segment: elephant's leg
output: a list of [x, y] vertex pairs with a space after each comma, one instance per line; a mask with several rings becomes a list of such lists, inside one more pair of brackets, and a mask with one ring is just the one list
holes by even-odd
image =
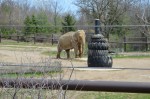
[[65, 50], [67, 54], [67, 58], [69, 59], [70, 57], [70, 49], [66, 49], [68, 50]]
[[60, 55], [61, 51], [60, 49], [57, 53], [57, 58], [60, 58]]
[[78, 58], [78, 46], [74, 48], [75, 56], [75, 58]]
[[79, 56], [81, 59], [82, 51], [81, 44], [79, 44], [78, 47], [79, 52]]

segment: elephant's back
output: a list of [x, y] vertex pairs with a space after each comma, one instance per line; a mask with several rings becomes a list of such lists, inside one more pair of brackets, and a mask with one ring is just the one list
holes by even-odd
[[66, 33], [59, 38], [60, 43], [61, 42], [63, 41], [67, 41], [71, 40], [74, 34], [74, 32], [70, 32]]
[[73, 36], [74, 32], [69, 32], [65, 34], [60, 37], [59, 40], [58, 44], [61, 49], [72, 49], [73, 47], [72, 43], [73, 39]]

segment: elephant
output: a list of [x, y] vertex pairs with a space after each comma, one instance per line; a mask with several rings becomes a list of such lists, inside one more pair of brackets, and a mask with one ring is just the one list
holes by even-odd
[[[76, 58], [80, 57], [81, 58], [83, 54], [84, 50], [85, 42], [85, 34], [84, 30], [78, 30], [74, 32], [73, 31], [66, 33], [59, 38], [57, 48], [58, 52], [57, 53], [57, 58], [60, 58], [60, 54], [62, 50], [65, 50], [67, 54], [67, 57], [69, 60], [70, 56], [70, 49], [74, 49], [75, 57]], [[79, 55], [78, 53], [79, 51]]]

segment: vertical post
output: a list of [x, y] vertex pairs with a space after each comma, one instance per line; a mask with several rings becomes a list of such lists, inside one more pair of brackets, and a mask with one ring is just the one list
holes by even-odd
[[100, 34], [100, 20], [99, 19], [95, 19], [95, 34]]
[[35, 37], [35, 33], [33, 38], [34, 40], [34, 45], [36, 41]]
[[146, 40], [145, 44], [146, 42], [146, 51], [148, 51], [148, 37], [145, 37], [145, 42]]
[[126, 52], [126, 36], [124, 36], [124, 52]]
[[19, 43], [19, 35], [17, 33], [17, 43]]
[[0, 34], [0, 42], [1, 44], [1, 40], [2, 36], [0, 32]]
[[54, 39], [53, 33], [52, 36], [51, 41], [52, 39], [51, 43], [52, 41], [52, 46], [54, 42], [53, 38]]

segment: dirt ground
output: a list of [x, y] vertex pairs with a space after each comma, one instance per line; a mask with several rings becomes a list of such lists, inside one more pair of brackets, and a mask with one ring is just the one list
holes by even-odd
[[30, 47], [22, 49], [13, 47], [7, 48], [9, 47], [4, 46], [2, 47], [0, 47], [0, 63], [6, 62], [15, 63], [28, 63], [39, 62], [43, 61], [47, 58], [50, 58], [55, 61], [59, 61], [62, 63], [62, 67], [75, 67], [73, 68], [64, 68], [63, 78], [65, 79], [69, 79], [72, 70], [74, 71], [73, 72], [71, 79], [74, 80], [101, 80], [110, 81], [108, 80], [117, 81], [123, 81], [142, 82], [149, 82], [150, 80], [150, 58], [127, 58], [117, 59], [113, 59], [113, 66], [114, 67], [105, 69], [103, 68], [88, 68], [86, 59], [83, 60], [79, 59], [74, 59], [68, 60], [65, 58], [57, 60], [55, 57], [48, 56], [41, 54], [44, 51], [49, 50], [56, 50], [54, 49], [56, 48], [52, 49], [48, 47], [42, 48], [34, 48], [34, 49]]

